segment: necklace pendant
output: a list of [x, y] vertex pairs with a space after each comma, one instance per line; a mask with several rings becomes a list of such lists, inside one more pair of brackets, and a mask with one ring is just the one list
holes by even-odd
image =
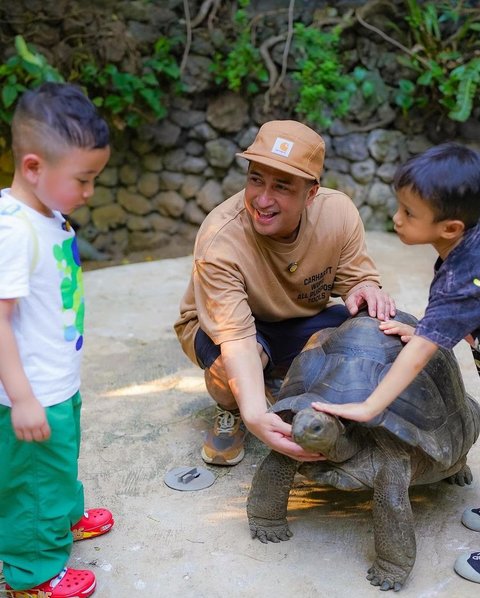
[[288, 266], [288, 270], [290, 273], [294, 273], [297, 270], [298, 266], [298, 262], [291, 262]]

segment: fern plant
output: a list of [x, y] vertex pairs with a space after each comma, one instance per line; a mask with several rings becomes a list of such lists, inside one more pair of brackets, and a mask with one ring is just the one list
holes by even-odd
[[416, 72], [416, 81], [401, 79], [395, 95], [395, 102], [407, 113], [412, 107], [416, 106], [447, 115], [451, 120], [463, 122], [469, 118], [474, 108], [480, 105], [477, 89], [480, 85], [480, 11], [465, 12], [462, 8], [463, 3], [453, 0], [449, 2], [420, 4], [417, 0], [406, 0], [407, 12], [407, 20], [415, 54], [407, 57], [403, 56], [399, 57], [399, 62]]
[[448, 81], [440, 88], [445, 97], [443, 103], [447, 106], [447, 98], [452, 94], [455, 98], [455, 102], [452, 106], [448, 115], [453, 120], [464, 122], [468, 119], [472, 112], [475, 102], [478, 104], [478, 100], [477, 89], [480, 85], [480, 58], [474, 58], [465, 65], [461, 65], [452, 70]]

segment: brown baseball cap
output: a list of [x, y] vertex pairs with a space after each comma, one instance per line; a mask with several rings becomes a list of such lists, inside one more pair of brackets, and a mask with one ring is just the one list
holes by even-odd
[[243, 152], [236, 155], [245, 158], [250, 161], [257, 162], [300, 177], [319, 181], [324, 162], [325, 144], [321, 136], [307, 126], [297, 121], [283, 120], [279, 121], [269, 121], [261, 126], [253, 143]]

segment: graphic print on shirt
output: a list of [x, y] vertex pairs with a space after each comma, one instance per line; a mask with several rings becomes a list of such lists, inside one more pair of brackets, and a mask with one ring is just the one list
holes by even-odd
[[61, 245], [54, 245], [53, 251], [59, 271], [60, 279], [60, 288], [64, 313], [64, 337], [67, 342], [75, 342], [75, 347], [78, 352], [83, 345], [84, 323], [84, 294], [83, 279], [77, 242], [75, 237], [71, 237], [63, 242]]
[[333, 267], [329, 266], [321, 272], [312, 275], [305, 278], [303, 282], [305, 290], [297, 295], [297, 300], [305, 300], [309, 303], [316, 303], [325, 299], [330, 293], [333, 287], [332, 277]]

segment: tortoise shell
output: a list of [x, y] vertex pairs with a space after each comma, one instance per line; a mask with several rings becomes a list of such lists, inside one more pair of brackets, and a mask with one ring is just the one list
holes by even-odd
[[[286, 421], [291, 421], [295, 413], [316, 401], [339, 404], [364, 401], [384, 377], [404, 345], [397, 335], [386, 335], [379, 328], [379, 321], [363, 311], [355, 317], [348, 319], [340, 327], [324, 329], [314, 334], [290, 366], [279, 394], [279, 401], [272, 407], [272, 411], [279, 414]], [[341, 420], [348, 426], [359, 425], [368, 427], [377, 426], [383, 427], [402, 441], [413, 447], [418, 447], [433, 459], [448, 468], [468, 451], [478, 435], [478, 418], [472, 414], [478, 410], [478, 406], [472, 398], [467, 395], [458, 364], [452, 351], [440, 348], [424, 369], [397, 399], [385, 410], [375, 418], [366, 423], [359, 423], [348, 420]], [[415, 327], [417, 320], [409, 314], [398, 311], [395, 319]]]

